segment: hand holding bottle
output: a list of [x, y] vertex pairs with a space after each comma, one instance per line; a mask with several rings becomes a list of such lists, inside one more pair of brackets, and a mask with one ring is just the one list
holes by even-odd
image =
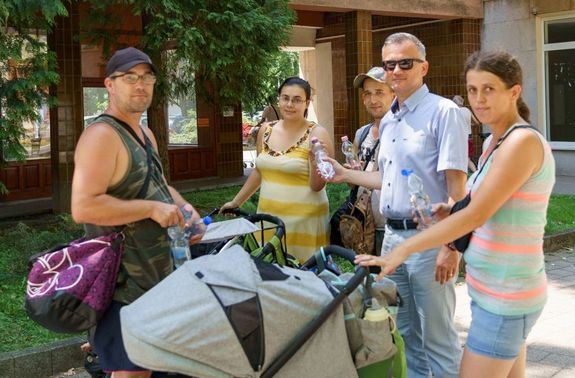
[[410, 195], [410, 201], [413, 212], [417, 219], [420, 226], [419, 228], [424, 228], [434, 223], [430, 199], [428, 195], [424, 191], [422, 179], [418, 175], [413, 172], [413, 170], [403, 169], [400, 173], [407, 178], [408, 188]]
[[180, 208], [185, 222], [185, 227], [182, 229], [179, 224], [168, 227], [168, 235], [171, 239], [170, 246], [171, 251], [174, 262], [174, 266], [177, 268], [182, 265], [185, 261], [191, 259], [190, 245], [200, 240], [205, 232], [207, 227], [211, 222], [211, 218], [208, 216], [201, 219], [193, 216], [196, 214], [194, 209], [189, 203]]
[[313, 137], [311, 140], [311, 151], [314, 155], [317, 169], [322, 178], [327, 181], [334, 177], [335, 172], [332, 163], [328, 159], [329, 157], [327, 153], [317, 137]]
[[184, 235], [187, 239], [191, 239], [195, 236], [202, 236], [206, 231], [208, 225], [212, 223], [212, 220], [210, 216], [207, 216], [203, 218], [194, 217], [194, 208], [189, 204], [185, 204], [181, 209], [185, 222]]

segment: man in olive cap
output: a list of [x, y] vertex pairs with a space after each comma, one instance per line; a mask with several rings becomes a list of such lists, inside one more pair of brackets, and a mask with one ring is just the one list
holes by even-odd
[[[120, 328], [120, 310], [123, 305], [130, 303], [150, 289], [173, 271], [173, 267], [166, 227], [178, 224], [184, 228], [184, 220], [180, 208], [188, 203], [175, 189], [167, 184], [162, 172], [155, 138], [151, 130], [140, 125], [139, 120], [151, 104], [156, 76], [156, 69], [148, 55], [132, 46], [118, 51], [108, 61], [104, 82], [110, 100], [105, 112], [86, 127], [79, 140], [75, 153], [75, 168], [72, 187], [72, 216], [77, 223], [83, 223], [88, 237], [96, 237], [122, 228], [125, 236], [121, 270], [115, 292], [114, 300], [98, 324], [94, 333], [93, 344], [103, 370], [112, 372], [112, 377], [150, 377], [151, 372], [132, 363], [124, 349]], [[194, 220], [200, 218], [194, 209]], [[191, 242], [196, 242], [199, 237], [194, 237]], [[152, 161], [148, 163], [148, 153]]]
[[[361, 90], [361, 95], [366, 111], [372, 116], [372, 121], [358, 129], [353, 140], [354, 147], [365, 171], [378, 171], [377, 156], [379, 149], [379, 123], [389, 109], [394, 98], [393, 90], [385, 81], [385, 71], [380, 67], [372, 67], [368, 72], [357, 75], [353, 81], [354, 88]], [[371, 207], [371, 216], [375, 225], [374, 243], [368, 243], [365, 245], [373, 250], [361, 252], [380, 255], [382, 243], [385, 230], [385, 219], [381, 213], [379, 207], [380, 190], [375, 189], [371, 190], [364, 187], [358, 187], [356, 198], [361, 198], [362, 194], [370, 197]], [[339, 217], [332, 217], [330, 243], [343, 246], [340, 233]], [[371, 235], [364, 235], [364, 237], [371, 237]]]
[[[372, 118], [370, 123], [359, 128], [356, 132], [354, 140], [354, 145], [358, 153], [359, 158], [365, 166], [365, 171], [378, 171], [377, 159], [379, 148], [379, 129], [380, 121], [388, 111], [395, 97], [394, 91], [385, 81], [385, 71], [380, 67], [372, 67], [367, 73], [357, 75], [354, 81], [354, 88], [361, 88], [361, 95], [365, 108]], [[373, 190], [371, 197], [372, 212], [374, 219], [376, 231], [375, 234], [375, 247], [373, 254], [380, 255], [383, 238], [385, 231], [385, 218], [380, 211], [379, 206], [380, 190]], [[360, 194], [361, 186], [357, 194]]]

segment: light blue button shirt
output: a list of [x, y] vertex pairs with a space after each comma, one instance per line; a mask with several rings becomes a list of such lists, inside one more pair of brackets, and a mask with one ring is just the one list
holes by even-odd
[[406, 177], [401, 175], [401, 169], [411, 169], [423, 180], [424, 190], [430, 197], [432, 203], [446, 202], [448, 198], [445, 170], [454, 170], [467, 171], [468, 152], [467, 137], [464, 126], [465, 121], [457, 105], [449, 99], [430, 93], [428, 87], [424, 84], [406, 100], [400, 108], [396, 97], [390, 109], [380, 123], [380, 146], [378, 158], [379, 169], [383, 178], [381, 190], [380, 209], [385, 217], [395, 219], [412, 218]]

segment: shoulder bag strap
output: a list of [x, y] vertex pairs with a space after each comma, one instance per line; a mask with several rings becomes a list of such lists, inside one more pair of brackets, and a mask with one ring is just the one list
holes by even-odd
[[[373, 147], [369, 149], [365, 156], [365, 163], [363, 169], [365, 171], [368, 165], [368, 163], [371, 159], [377, 148], [379, 144], [379, 137]], [[357, 198], [357, 194], [360, 187], [356, 185], [350, 191], [349, 200], [353, 205]], [[363, 131], [358, 142], [360, 149], [367, 136], [371, 129], [371, 124]]]
[[143, 184], [141, 188], [136, 197], [137, 198], [145, 199], [151, 178], [152, 164], [152, 144], [150, 140], [144, 131], [145, 147], [147, 159], [147, 171], [145, 179]]
[[367, 163], [372, 160], [371, 159], [377, 148], [379, 144], [379, 137], [378, 139], [372, 148], [369, 150], [368, 151], [365, 157], [366, 164], [365, 165], [363, 169], [364, 170], [366, 169], [368, 164]]
[[358, 143], [358, 146], [361, 147], [361, 145], [365, 140], [367, 138], [369, 131], [370, 133], [371, 128], [373, 125], [373, 123], [371, 123], [365, 128], [360, 136]]
[[[366, 164], [363, 168], [364, 171], [367, 167], [367, 162], [369, 162], [373, 156], [379, 144], [379, 137], [376, 141], [376, 142], [372, 148], [368, 150], [365, 156], [365, 160]], [[373, 124], [372, 122], [370, 125], [363, 130], [358, 141], [358, 147], [361, 148], [361, 146], [367, 137], [369, 132], [371, 131], [371, 126], [372, 128]]]
[[476, 174], [472, 184], [472, 187], [475, 183], [475, 182], [479, 176], [487, 162], [493, 153], [501, 144], [508, 136], [513, 130], [520, 128], [528, 128], [536, 130], [533, 126], [527, 125], [515, 125], [510, 128], [500, 137], [495, 146], [490, 152], [483, 162], [479, 168], [478, 173]]

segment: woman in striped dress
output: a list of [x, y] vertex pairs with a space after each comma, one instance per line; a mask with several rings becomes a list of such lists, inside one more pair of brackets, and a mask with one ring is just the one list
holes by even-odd
[[285, 80], [279, 88], [279, 104], [282, 120], [264, 124], [258, 133], [256, 167], [234, 199], [221, 207], [221, 211], [241, 206], [261, 186], [257, 213], [267, 213], [278, 217], [284, 221], [286, 227], [287, 245], [287, 252], [302, 261], [306, 260], [322, 246], [328, 244], [329, 205], [324, 182], [316, 172], [316, 164], [310, 149], [310, 141], [312, 137], [317, 137], [323, 141], [329, 155], [333, 157], [333, 145], [326, 129], [306, 119], [311, 97], [311, 88], [308, 82], [298, 77], [292, 77]]
[[460, 369], [460, 377], [523, 377], [525, 373], [526, 350], [525, 345], [526, 337], [540, 315], [546, 301], [547, 284], [542, 247], [548, 202], [555, 179], [555, 166], [552, 152], [544, 137], [532, 128], [523, 127], [529, 123], [529, 110], [521, 98], [522, 84], [521, 68], [515, 58], [504, 52], [476, 52], [468, 58], [465, 67], [467, 92], [470, 104], [476, 116], [482, 123], [491, 125], [492, 138], [480, 159], [480, 169], [467, 181], [472, 200], [467, 207], [449, 216], [451, 204], [441, 204], [433, 207], [437, 219], [445, 219], [402, 243], [384, 257], [360, 256], [356, 260], [363, 265], [380, 265], [384, 275], [394, 270], [412, 253], [447, 243], [471, 231], [472, 237], [464, 256], [466, 263], [466, 281], [471, 298], [472, 320]]

